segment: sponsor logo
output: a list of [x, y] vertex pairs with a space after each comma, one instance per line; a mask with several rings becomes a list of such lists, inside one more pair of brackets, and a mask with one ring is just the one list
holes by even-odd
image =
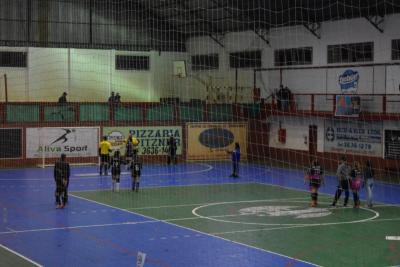
[[73, 129], [63, 129], [61, 130], [65, 131], [62, 135], [53, 141], [50, 145], [54, 144], [58, 142], [62, 141], [61, 144], [62, 144], [68, 141], [67, 135], [69, 135], [71, 133], [75, 133], [75, 130]]
[[204, 131], [199, 135], [199, 141], [202, 145], [207, 147], [210, 148], [222, 148], [226, 147], [234, 142], [234, 134], [230, 131], [226, 129], [218, 128], [212, 128]]
[[326, 130], [325, 136], [326, 134], [326, 140], [331, 142], [334, 141], [335, 137], [335, 133], [333, 127], [328, 127]]
[[324, 217], [333, 213], [325, 208], [308, 208], [304, 209], [304, 207], [292, 206], [257, 206], [255, 207], [251, 207], [240, 209], [239, 212], [242, 215], [268, 216], [273, 217], [281, 217], [285, 216], [288, 217], [292, 217], [296, 219], [300, 219], [315, 218]]
[[339, 76], [339, 84], [343, 93], [352, 92], [356, 92], [358, 88], [359, 77], [359, 73], [350, 69], [347, 69], [343, 74]]

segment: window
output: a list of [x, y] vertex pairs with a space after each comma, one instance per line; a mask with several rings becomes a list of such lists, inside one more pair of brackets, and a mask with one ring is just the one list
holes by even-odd
[[392, 40], [392, 60], [400, 60], [400, 39], [396, 39], [398, 40]]
[[261, 52], [262, 51], [259, 50], [255, 51], [248, 51], [242, 52], [230, 53], [230, 67], [233, 68], [259, 68], [262, 66], [261, 61]]
[[282, 49], [276, 50], [275, 51], [274, 55], [275, 59], [275, 66], [280, 66], [301, 65], [308, 65], [312, 64], [312, 47], [303, 47], [301, 48]]
[[11, 52], [1, 51], [0, 54], [0, 67], [27, 67], [27, 53], [23, 52]]
[[219, 59], [218, 54], [213, 54], [209, 55], [195, 55], [191, 57], [192, 69], [193, 71], [202, 70], [218, 69], [219, 67]]
[[149, 56], [139, 56], [117, 55], [116, 58], [116, 69], [119, 70], [149, 70]]
[[367, 42], [363, 43], [344, 44], [334, 45], [328, 45], [328, 63], [345, 63], [360, 62], [364, 62], [373, 61], [373, 52], [374, 46], [373, 42]]

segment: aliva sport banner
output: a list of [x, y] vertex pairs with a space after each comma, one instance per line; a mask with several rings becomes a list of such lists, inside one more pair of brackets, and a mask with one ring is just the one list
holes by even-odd
[[43, 156], [47, 158], [58, 158], [63, 152], [68, 157], [98, 157], [99, 132], [99, 128], [93, 127], [78, 127], [74, 128], [62, 127], [51, 127], [47, 128], [26, 128], [26, 158], [42, 158]]
[[121, 152], [121, 155], [125, 155], [125, 141], [131, 132], [133, 137], [137, 138], [139, 142], [138, 149], [139, 155], [164, 155], [168, 154], [168, 147], [167, 142], [171, 135], [175, 138], [177, 145], [177, 156], [182, 154], [182, 126], [152, 126], [146, 127], [140, 126], [136, 127], [132, 126], [133, 127], [103, 127], [103, 134], [109, 138], [107, 139], [111, 142], [113, 151], [118, 150]]
[[225, 160], [230, 158], [230, 156], [227, 152], [227, 150], [232, 151], [236, 142], [239, 143], [241, 150], [241, 158], [246, 160], [247, 150], [247, 123], [189, 123], [187, 126], [187, 160]]

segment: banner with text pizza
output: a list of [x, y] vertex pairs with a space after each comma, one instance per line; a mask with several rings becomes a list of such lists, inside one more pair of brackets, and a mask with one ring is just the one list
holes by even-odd
[[113, 151], [120, 149], [121, 155], [125, 155], [125, 142], [131, 132], [133, 137], [137, 138], [139, 142], [138, 149], [138, 155], [168, 155], [168, 147], [167, 142], [171, 135], [175, 138], [177, 145], [177, 156], [182, 154], [182, 126], [141, 126], [135, 127], [131, 127], [103, 127], [103, 135], [107, 136], [109, 141], [111, 142]]
[[187, 126], [187, 160], [223, 160], [230, 159], [230, 155], [226, 152], [234, 150], [235, 143], [239, 143], [241, 151], [241, 159], [247, 159], [247, 123], [189, 123]]
[[63, 152], [68, 157], [98, 157], [99, 131], [99, 127], [45, 127], [43, 128], [26, 128], [26, 158], [56, 158], [60, 157]]

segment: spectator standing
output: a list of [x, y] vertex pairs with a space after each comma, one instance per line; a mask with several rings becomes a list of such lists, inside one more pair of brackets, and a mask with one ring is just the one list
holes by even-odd
[[111, 106], [112, 105], [115, 103], [115, 93], [113, 92], [111, 92], [111, 94], [109, 98], [108, 97], [108, 102]]
[[59, 97], [58, 102], [59, 104], [63, 104], [67, 103], [67, 99], [66, 98], [67, 94], [66, 92], [62, 92], [64, 93]]

